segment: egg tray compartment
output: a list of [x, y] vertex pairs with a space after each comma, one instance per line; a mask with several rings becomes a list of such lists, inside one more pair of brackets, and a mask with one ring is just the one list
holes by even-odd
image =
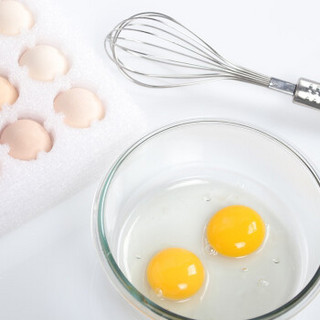
[[[48, 153], [40, 152], [36, 160], [24, 161], [12, 158], [8, 153], [9, 149], [7, 145], [0, 145], [0, 236], [38, 213], [62, 200], [102, 174], [121, 151], [146, 132], [147, 126], [142, 112], [119, 87], [109, 74], [105, 61], [82, 43], [79, 30], [65, 22], [52, 2], [32, 0], [21, 1], [33, 14], [35, 25], [29, 30], [17, 36], [0, 36], [0, 75], [6, 77], [19, 91], [19, 97], [12, 106], [4, 106], [0, 112], [0, 132], [9, 124], [18, 119], [27, 118], [40, 122], [49, 133], [53, 141], [53, 147]], [[105, 108], [105, 115], [103, 119], [92, 123], [91, 127], [78, 129], [66, 126], [63, 121], [63, 115], [55, 112], [53, 102], [58, 93], [72, 87], [82, 87], [90, 90], [98, 96]], [[70, 64], [69, 72], [51, 82], [43, 82], [34, 80], [29, 77], [27, 68], [19, 66], [18, 59], [25, 50], [38, 44], [53, 45], [66, 56]]]

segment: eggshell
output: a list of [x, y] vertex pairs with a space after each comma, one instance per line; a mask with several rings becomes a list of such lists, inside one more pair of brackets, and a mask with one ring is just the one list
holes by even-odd
[[69, 70], [69, 64], [66, 58], [61, 51], [56, 48], [52, 46], [46, 45], [38, 45], [34, 47], [26, 50], [21, 56], [19, 60], [20, 66], [26, 66], [28, 69], [30, 77], [36, 80], [45, 81], [52, 81], [58, 76], [65, 75]]
[[25, 160], [29, 160], [36, 159], [39, 152], [43, 151], [47, 152], [51, 150], [52, 146], [52, 141], [48, 133], [41, 124], [33, 120], [27, 119], [22, 119], [6, 126], [2, 132], [0, 138], [0, 143], [9, 145], [10, 150], [9, 155], [16, 159]]
[[105, 110], [103, 105], [99, 98], [92, 92], [86, 89], [82, 88], [72, 88], [68, 90], [57, 95], [54, 102], [54, 108], [56, 112], [62, 112], [64, 115], [64, 122], [69, 126], [77, 128], [86, 128], [91, 125], [92, 121], [99, 120], [103, 118], [105, 114]]
[[17, 89], [5, 78], [0, 76], [0, 112], [1, 110], [3, 105], [8, 104], [8, 105], [12, 105], [17, 99], [19, 95]]
[[21, 3], [17, 1], [7, 0], [3, 0], [5, 1], [0, 1], [0, 34], [6, 35], [8, 36], [12, 36], [20, 34], [24, 30], [31, 29], [34, 24], [34, 20], [32, 15], [30, 11]]

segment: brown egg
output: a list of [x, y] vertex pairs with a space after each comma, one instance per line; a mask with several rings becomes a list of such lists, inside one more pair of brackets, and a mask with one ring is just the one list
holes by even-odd
[[16, 159], [25, 160], [31, 160], [36, 159], [39, 152], [43, 151], [47, 152], [51, 150], [52, 146], [52, 141], [48, 133], [41, 124], [33, 120], [27, 119], [22, 119], [16, 121], [13, 123], [6, 126], [3, 130], [0, 137], [0, 144], [6, 144], [10, 147], [9, 155]]
[[28, 69], [30, 77], [36, 80], [45, 81], [52, 81], [58, 76], [65, 75], [69, 70], [69, 64], [65, 56], [56, 48], [52, 46], [46, 45], [38, 45], [34, 47], [26, 50], [21, 56], [19, 60], [20, 66], [26, 66]]
[[6, 35], [8, 36], [12, 36], [20, 34], [23, 30], [27, 30], [31, 28], [34, 24], [33, 16], [29, 10], [21, 3], [17, 1], [9, 0], [0, 1], [0, 34]]
[[8, 105], [12, 105], [17, 99], [19, 95], [17, 89], [5, 78], [0, 76], [0, 112], [1, 110], [3, 105], [8, 104]]
[[92, 92], [86, 89], [82, 88], [73, 88], [61, 93], [55, 98], [54, 103], [54, 108], [56, 112], [62, 112], [64, 115], [64, 122], [69, 126], [77, 128], [86, 128], [90, 126], [92, 121], [96, 120], [100, 120], [104, 117], [105, 111], [102, 103], [98, 97]]

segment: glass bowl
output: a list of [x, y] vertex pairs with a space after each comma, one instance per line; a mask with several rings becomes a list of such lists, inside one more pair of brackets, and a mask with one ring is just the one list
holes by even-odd
[[[286, 210], [277, 211], [277, 204], [274, 204], [274, 209], [282, 223], [291, 226], [290, 222], [295, 221], [295, 230], [291, 230], [293, 234], [303, 235], [297, 242], [297, 251], [299, 257], [296, 264], [291, 268], [301, 270], [295, 289], [279, 302], [273, 303], [274, 307], [261, 314], [246, 317], [252, 319], [289, 319], [307, 305], [320, 290], [320, 251], [318, 247], [320, 240], [319, 226], [320, 222], [320, 197], [319, 178], [314, 170], [304, 157], [286, 143], [262, 131], [247, 125], [226, 121], [205, 119], [207, 120], [191, 120], [170, 125], [146, 136], [131, 147], [117, 160], [106, 175], [95, 196], [92, 218], [93, 234], [102, 263], [112, 283], [125, 298], [140, 311], [140, 318], [147, 316], [153, 319], [166, 319], [203, 320], [175, 313], [137, 289], [127, 278], [124, 269], [119, 262], [121, 253], [120, 240], [122, 228], [135, 205], [156, 190], [160, 190], [173, 182], [188, 179], [201, 179], [205, 177], [214, 177], [225, 183], [235, 185], [239, 188], [273, 204], [278, 202], [285, 205]], [[231, 318], [221, 312], [219, 320]], [[219, 319], [213, 316], [212, 320]]]

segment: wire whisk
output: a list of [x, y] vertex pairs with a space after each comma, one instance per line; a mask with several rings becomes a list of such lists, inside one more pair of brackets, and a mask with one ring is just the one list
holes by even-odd
[[135, 83], [146, 87], [157, 88], [168, 88], [186, 86], [213, 79], [236, 80], [262, 86], [292, 95], [294, 102], [314, 107], [320, 108], [320, 84], [314, 81], [300, 78], [297, 85], [286, 81], [264, 75], [235, 64], [226, 59], [207, 43], [190, 30], [174, 19], [164, 14], [153, 12], [147, 12], [134, 15], [118, 24], [107, 36], [105, 42], [105, 48], [108, 55], [116, 64], [124, 75]]

